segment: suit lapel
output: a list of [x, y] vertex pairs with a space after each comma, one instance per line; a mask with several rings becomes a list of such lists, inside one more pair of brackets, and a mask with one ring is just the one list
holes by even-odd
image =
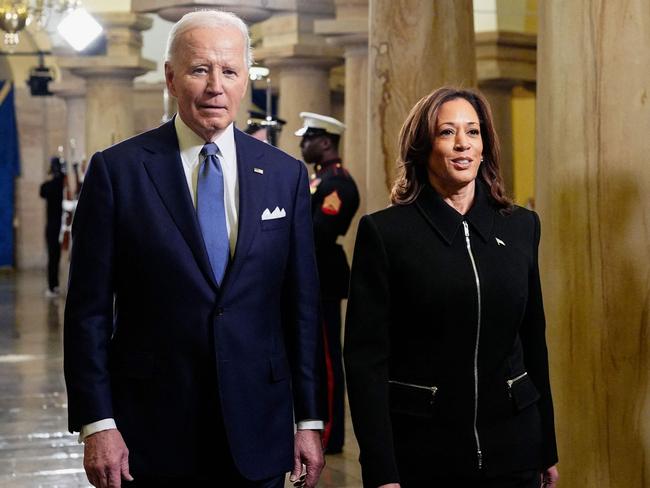
[[218, 286], [214, 279], [189, 190], [186, 181], [179, 150], [177, 138], [172, 119], [157, 130], [151, 133], [151, 138], [145, 145], [145, 152], [144, 166], [166, 208], [189, 246], [202, 272], [213, 288], [218, 289]]
[[249, 249], [260, 227], [259, 223], [263, 209], [262, 207], [267, 186], [264, 174], [256, 173], [255, 168], [264, 169], [265, 162], [261, 160], [262, 152], [256, 149], [239, 130], [235, 128], [234, 133], [237, 157], [239, 196], [239, 217], [237, 242], [233, 259], [224, 280], [223, 287], [227, 287], [230, 282], [236, 281], [237, 276], [241, 270]]

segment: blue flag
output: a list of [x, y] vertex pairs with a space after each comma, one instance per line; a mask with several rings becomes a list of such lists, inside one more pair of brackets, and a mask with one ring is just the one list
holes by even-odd
[[14, 265], [14, 232], [13, 228], [14, 212], [14, 199], [15, 179], [20, 173], [18, 134], [15, 114], [14, 93], [12, 83], [8, 81], [0, 81], [0, 267]]

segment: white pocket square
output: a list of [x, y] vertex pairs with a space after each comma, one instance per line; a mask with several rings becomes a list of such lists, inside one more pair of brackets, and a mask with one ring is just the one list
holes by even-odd
[[284, 208], [280, 209], [281, 208], [277, 207], [271, 212], [267, 207], [264, 211], [261, 217], [261, 221], [277, 219], [286, 217], [286, 213]]

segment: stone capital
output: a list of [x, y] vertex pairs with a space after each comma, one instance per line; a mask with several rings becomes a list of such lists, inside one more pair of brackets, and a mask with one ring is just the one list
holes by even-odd
[[131, 79], [156, 69], [156, 63], [138, 56], [122, 56], [118, 57], [104, 56], [87, 56], [89, 57], [59, 58], [59, 66], [67, 69], [76, 76], [88, 79], [95, 78]]
[[86, 93], [85, 79], [73, 75], [69, 70], [62, 69], [61, 78], [60, 80], [49, 85], [49, 89], [53, 92], [55, 96], [66, 99], [85, 97]]
[[335, 0], [336, 10], [336, 19], [322, 19], [314, 21], [314, 32], [324, 37], [330, 45], [344, 48], [346, 56], [355, 53], [362, 53], [359, 48], [366, 47], [365, 53], [367, 54], [369, 23], [368, 0]]
[[139, 55], [141, 51], [143, 43], [142, 38], [142, 31], [150, 29], [154, 21], [149, 17], [144, 15], [127, 12], [104, 12], [97, 14], [97, 18], [103, 26], [107, 43], [106, 54], [110, 56]]
[[535, 35], [522, 33], [502, 31], [486, 32], [476, 33], [475, 40], [478, 78], [481, 85], [488, 83], [504, 83], [513, 85], [525, 83], [535, 83], [536, 77], [536, 55], [537, 43]]
[[333, 46], [325, 42], [323, 37], [315, 34], [314, 29], [315, 22], [323, 17], [309, 14], [288, 13], [288, 14], [275, 16], [258, 25], [257, 30], [261, 38], [261, 44], [254, 52], [255, 58], [268, 65], [278, 65], [290, 66], [302, 63], [325, 68], [333, 66], [342, 62], [343, 50], [339, 47]]
[[132, 9], [136, 12], [157, 13], [161, 18], [175, 23], [185, 14], [200, 8], [207, 9], [219, 9], [233, 12], [249, 24], [257, 23], [265, 20], [274, 15], [289, 12], [296, 12], [321, 15], [331, 15], [335, 12], [332, 0], [321, 0], [317, 1], [309, 0], [131, 0]]
[[135, 31], [143, 31], [151, 28], [153, 24], [153, 20], [148, 16], [131, 12], [98, 12], [93, 14], [101, 24], [104, 30], [110, 30], [114, 28], [128, 28]]
[[271, 69], [317, 69], [328, 70], [337, 65], [341, 64], [341, 58], [332, 56], [326, 57], [313, 56], [308, 54], [296, 53], [289, 55], [285, 53], [265, 53], [264, 59], [264, 65]]

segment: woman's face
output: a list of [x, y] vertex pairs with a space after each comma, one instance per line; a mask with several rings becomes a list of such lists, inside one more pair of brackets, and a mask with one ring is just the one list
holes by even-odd
[[474, 183], [480, 166], [483, 146], [478, 115], [472, 105], [466, 100], [461, 98], [444, 102], [439, 109], [428, 167], [429, 180], [436, 190], [449, 194], [457, 193], [469, 185], [473, 188]]

